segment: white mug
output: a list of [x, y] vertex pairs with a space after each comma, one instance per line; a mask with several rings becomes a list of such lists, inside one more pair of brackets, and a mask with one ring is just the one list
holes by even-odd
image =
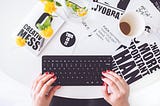
[[129, 12], [124, 13], [124, 14], [120, 19], [118, 25], [119, 23], [119, 30], [123, 36], [128, 38], [132, 38], [136, 37], [140, 35], [144, 32], [145, 28], [145, 22], [143, 16], [142, 16], [139, 14], [135, 12], [131, 12], [133, 11]]

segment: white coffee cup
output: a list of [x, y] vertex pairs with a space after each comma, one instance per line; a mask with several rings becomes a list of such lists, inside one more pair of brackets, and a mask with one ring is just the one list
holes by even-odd
[[145, 22], [143, 16], [142, 16], [139, 14], [135, 12], [126, 12], [120, 19], [118, 25], [119, 23], [119, 29], [122, 35], [129, 38], [133, 38], [138, 36], [142, 34], [144, 32], [145, 28]]

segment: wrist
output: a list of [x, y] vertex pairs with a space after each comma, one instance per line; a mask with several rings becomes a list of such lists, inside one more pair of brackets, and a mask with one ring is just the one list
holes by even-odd
[[122, 104], [122, 106], [129, 106], [129, 102], [125, 102], [127, 103]]
[[124, 105], [122, 106], [130, 106], [128, 102]]
[[128, 103], [123, 104], [125, 105], [121, 105], [124, 106], [130, 106], [130, 104]]
[[123, 103], [114, 105], [111, 106], [129, 106], [131, 105], [127, 102]]

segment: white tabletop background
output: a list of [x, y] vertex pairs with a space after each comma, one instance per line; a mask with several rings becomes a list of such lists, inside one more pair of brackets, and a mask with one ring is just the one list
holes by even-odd
[[[31, 106], [30, 89], [32, 82], [37, 75], [41, 72], [41, 57], [37, 57], [31, 54], [25, 50], [21, 48], [18, 48], [14, 43], [16, 42], [12, 39], [11, 35], [14, 31], [14, 30], [23, 20], [32, 7], [37, 3], [37, 0], [16, 0], [12, 1], [1, 1], [0, 6], [0, 37], [0, 69], [0, 95], [0, 106], [11, 106], [9, 105], [16, 106]], [[160, 99], [160, 81], [158, 81], [142, 89], [135, 90], [131, 89], [130, 93], [130, 97], [129, 99], [131, 106], [160, 106], [159, 97]], [[66, 97], [70, 97], [68, 96], [82, 98], [84, 94], [84, 98], [89, 98], [81, 89], [80, 87], [73, 87], [75, 88], [65, 87], [67, 88], [63, 88], [56, 94], [58, 95]], [[79, 91], [80, 89], [82, 95], [78, 95], [78, 96], [70, 94], [66, 93], [69, 92], [73, 89]], [[96, 94], [89, 94], [95, 98], [100, 93], [100, 89]], [[47, 53], [47, 49], [51, 51], [48, 53], [52, 53], [50, 46], [49, 48], [45, 49], [44, 53]], [[31, 64], [31, 63], [35, 65], [32, 67], [28, 67], [27, 64]], [[86, 91], [90, 91], [90, 87], [87, 88]], [[59, 52], [62, 54], [64, 53], [60, 51], [56, 53], [58, 54]], [[96, 88], [91, 88], [94, 89], [98, 89]]]

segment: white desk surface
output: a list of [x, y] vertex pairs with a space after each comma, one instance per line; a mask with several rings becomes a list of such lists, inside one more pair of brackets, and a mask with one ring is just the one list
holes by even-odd
[[[13, 30], [22, 22], [24, 18], [32, 7], [36, 4], [37, 0], [15, 0], [13, 1], [2, 1], [0, 5], [0, 14], [1, 12], [0, 21], [1, 25], [0, 26], [1, 31], [0, 32], [1, 39], [0, 40], [0, 60], [1, 58], [0, 64], [0, 68], [5, 75], [6, 75], [13, 79], [17, 81], [28, 89], [29, 88], [31, 87], [32, 82], [35, 78], [41, 71], [41, 56], [36, 57], [27, 51], [21, 48], [17, 48], [17, 47], [14, 43], [16, 42], [11, 38], [11, 34], [15, 31]], [[160, 106], [159, 97], [160, 99], [160, 90], [159, 92], [160, 86], [160, 81], [142, 89], [138, 89], [138, 90], [131, 89], [130, 96], [130, 98], [129, 98], [131, 106]], [[56, 95], [64, 97], [75, 98], [101, 98], [102, 96], [101, 91], [101, 87], [62, 87], [56, 94]], [[60, 54], [66, 54], [62, 52], [61, 51], [53, 52], [51, 47], [47, 47], [42, 54], [42, 55], [49, 52], [51, 54], [57, 54], [60, 52]], [[28, 65], [32, 66], [33, 63], [35, 65], [32, 67], [28, 67]], [[5, 90], [7, 89], [3, 89], [1, 90]]]

